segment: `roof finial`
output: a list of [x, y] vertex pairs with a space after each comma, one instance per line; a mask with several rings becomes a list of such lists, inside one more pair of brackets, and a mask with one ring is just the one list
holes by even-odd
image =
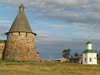
[[88, 41], [90, 41], [90, 37], [88, 35]]
[[24, 7], [25, 8], [22, 3], [19, 8], [20, 11], [24, 11]]

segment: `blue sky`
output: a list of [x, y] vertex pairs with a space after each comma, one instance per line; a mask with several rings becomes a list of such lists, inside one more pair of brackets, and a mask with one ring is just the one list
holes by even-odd
[[54, 59], [57, 58], [62, 58], [62, 51], [65, 49], [71, 49], [71, 53], [72, 55], [76, 52], [80, 54], [86, 49], [86, 43], [89, 35], [90, 39], [91, 37], [91, 41], [93, 44], [93, 49], [99, 51], [100, 51], [100, 43], [97, 41], [100, 41], [100, 4], [99, 6], [100, 2], [99, 0], [20, 0], [0, 0], [0, 31], [1, 29], [0, 35], [0, 39], [6, 40], [6, 37], [5, 32], [8, 32], [14, 20], [17, 15], [19, 10], [19, 5], [20, 7], [21, 3], [25, 6], [25, 13], [32, 29], [32, 31], [38, 34], [35, 38], [36, 38], [36, 46], [37, 50], [40, 54], [40, 58], [43, 59], [48, 59], [49, 53], [51, 53], [51, 54]]

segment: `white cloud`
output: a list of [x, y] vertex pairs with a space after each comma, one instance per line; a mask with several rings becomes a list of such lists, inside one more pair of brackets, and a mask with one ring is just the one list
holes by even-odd
[[22, 2], [28, 9], [29, 6], [29, 10], [32, 12], [34, 13], [32, 14], [37, 15], [34, 17], [43, 18], [44, 18], [52, 20], [56, 20], [65, 22], [70, 23], [82, 23], [95, 24], [100, 23], [100, 15], [98, 11], [100, 11], [99, 7], [100, 8], [99, 4], [100, 2], [100, 1], [96, 0], [97, 1], [91, 0], [71, 0], [73, 1], [65, 0], [59, 0], [61, 1], [55, 0], [24, 0], [20, 1], [20, 0], [15, 1], [11, 0], [8, 0], [4, 1], [2, 0], [0, 1], [5, 3], [19, 6]]
[[[69, 25], [65, 24], [58, 24], [50, 23], [46, 22], [36, 21], [37, 24], [41, 24], [43, 26], [55, 27], [59, 28], [70, 27]], [[71, 27], [72, 27], [72, 26], [71, 25]]]
[[0, 24], [3, 23], [12, 23], [12, 21], [4, 20], [0, 20]]
[[8, 32], [9, 28], [8, 26], [1, 26], [0, 24], [0, 38], [5, 38], [6, 37], [5, 33]]
[[42, 38], [53, 37], [45, 34], [38, 34], [37, 37], [42, 37], [40, 38], [44, 37]]
[[49, 33], [51, 32], [45, 31], [35, 31], [36, 33], [41, 34]]

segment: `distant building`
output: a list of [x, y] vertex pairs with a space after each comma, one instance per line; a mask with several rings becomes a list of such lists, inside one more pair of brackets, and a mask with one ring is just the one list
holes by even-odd
[[82, 56], [74, 56], [74, 58], [69, 58], [69, 62], [74, 63], [82, 63]]
[[69, 60], [65, 58], [62, 58], [58, 59], [53, 59], [53, 62], [59, 62], [63, 63], [68, 61]]
[[40, 61], [39, 57], [40, 53], [39, 52], [35, 53], [37, 54], [37, 61]]
[[15, 20], [12, 25], [9, 31], [9, 32], [6, 33], [7, 37], [6, 43], [2, 40], [0, 43], [0, 57], [1, 59], [3, 55], [3, 59], [6, 60], [18, 60], [22, 61], [20, 60], [29, 61], [39, 61], [39, 54], [37, 51], [36, 53], [35, 40], [36, 33], [33, 33], [30, 26], [26, 16], [24, 12], [24, 8], [25, 8], [21, 3], [21, 6], [19, 8], [19, 12], [15, 19]]
[[82, 63], [82, 58], [69, 58], [69, 62], [74, 63]]
[[82, 60], [83, 64], [97, 64], [97, 54], [92, 48], [92, 42], [91, 44], [90, 40], [89, 38], [87, 44], [86, 42], [87, 48], [83, 53], [82, 56]]

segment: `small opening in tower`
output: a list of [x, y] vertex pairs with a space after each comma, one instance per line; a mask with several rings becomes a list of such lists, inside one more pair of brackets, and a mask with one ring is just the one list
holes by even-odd
[[20, 31], [19, 34], [20, 36]]
[[27, 51], [29, 51], [28, 49]]
[[26, 32], [26, 36], [27, 38], [27, 34]]

